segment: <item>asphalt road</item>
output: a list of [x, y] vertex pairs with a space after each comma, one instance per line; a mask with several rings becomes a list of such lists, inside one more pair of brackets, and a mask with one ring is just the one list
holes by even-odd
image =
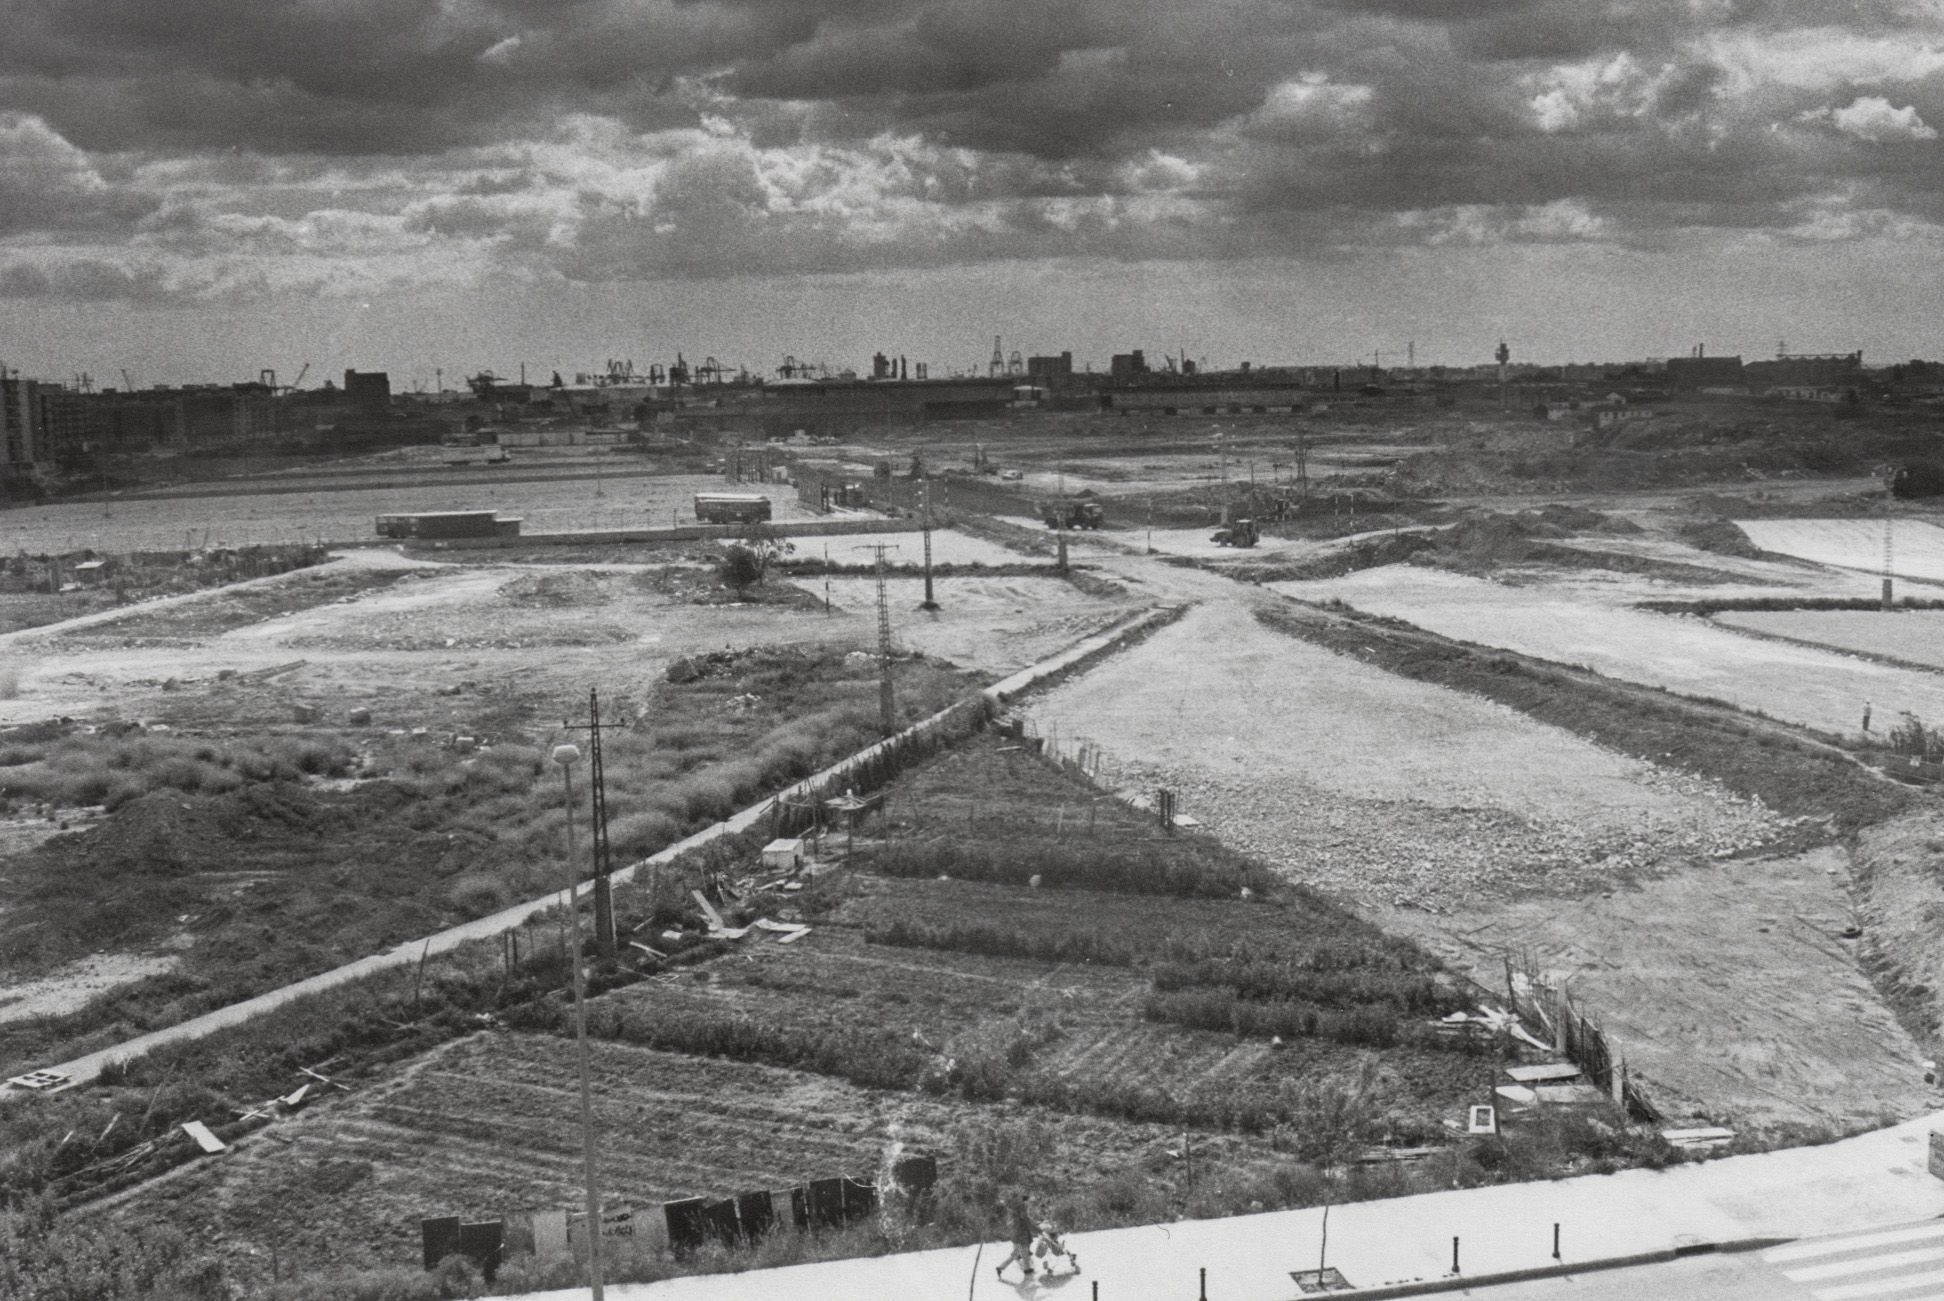
[[1447, 1293], [1503, 1301], [1633, 1301], [1639, 1297], [1666, 1301], [1872, 1301], [1938, 1301], [1944, 1297], [1944, 1221], [1935, 1219], [1822, 1238], [1809, 1238], [1764, 1250], [1691, 1256], [1664, 1263]]

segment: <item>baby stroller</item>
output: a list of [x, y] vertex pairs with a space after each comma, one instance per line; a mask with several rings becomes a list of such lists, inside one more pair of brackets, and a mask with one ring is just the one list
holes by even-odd
[[1053, 1257], [1065, 1258], [1072, 1274], [1081, 1272], [1076, 1253], [1065, 1244], [1062, 1233], [1049, 1221], [1038, 1224], [1038, 1233], [1033, 1248], [1033, 1254], [1050, 1270]]

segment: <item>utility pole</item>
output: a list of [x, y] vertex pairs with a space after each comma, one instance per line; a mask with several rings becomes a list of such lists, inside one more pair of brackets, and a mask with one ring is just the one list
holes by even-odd
[[1883, 549], [1884, 560], [1881, 587], [1881, 611], [1890, 612], [1893, 606], [1894, 555], [1893, 546], [1893, 508], [1894, 496], [1892, 489], [1895, 472], [1894, 466], [1886, 466], [1884, 472], [1885, 511], [1884, 516]]
[[607, 817], [601, 735], [604, 730], [614, 730], [615, 724], [603, 725], [600, 719], [597, 688], [589, 688], [589, 721], [581, 724], [566, 722], [562, 726], [575, 730], [587, 730], [590, 734], [590, 775], [593, 860], [593, 894], [595, 913], [595, 941], [598, 952], [605, 958], [613, 958], [617, 947], [617, 936], [612, 904], [610, 875], [612, 866]]
[[922, 483], [922, 522], [924, 577], [924, 599], [919, 608], [926, 611], [935, 611], [940, 608], [934, 597], [932, 562], [932, 540], [933, 520], [931, 484], [928, 478]]
[[872, 551], [875, 556], [880, 676], [880, 723], [883, 734], [890, 737], [895, 730], [896, 719], [892, 672], [893, 646], [886, 580], [886, 552], [896, 549], [895, 545], [873, 544], [854, 548]]
[[1507, 409], [1507, 369], [1511, 351], [1503, 338], [1496, 349], [1495, 356], [1498, 367], [1498, 382], [1501, 410]]
[[562, 769], [565, 784], [567, 821], [567, 908], [572, 932], [572, 949], [569, 956], [576, 1031], [579, 1085], [579, 1107], [586, 1195], [588, 1252], [592, 1301], [605, 1301], [601, 1236], [602, 1225], [592, 1116], [589, 1049], [586, 1035], [585, 986], [577, 896], [578, 872], [574, 833], [574, 808], [572, 766], [581, 758], [574, 745], [561, 745], [554, 748], [551, 759]]

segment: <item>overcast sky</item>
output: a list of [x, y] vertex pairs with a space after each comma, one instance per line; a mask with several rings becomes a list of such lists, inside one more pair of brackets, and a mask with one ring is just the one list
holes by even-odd
[[1503, 335], [1519, 359], [1560, 360], [1719, 352], [1865, 350], [1869, 362], [1937, 355], [1944, 248], [1944, 0], [9, 0], [0, 54], [0, 360], [52, 379], [86, 368], [99, 383], [245, 379], [261, 368], [389, 368], [403, 386], [481, 368], [594, 369], [608, 356], [667, 361], [676, 350], [770, 371], [785, 355], [859, 366], [879, 347], [948, 369], [984, 363], [995, 333], [1026, 354], [1072, 348], [1081, 364], [1133, 347], [1233, 361], [1328, 363], [1416, 348], [1420, 362], [1482, 363]]

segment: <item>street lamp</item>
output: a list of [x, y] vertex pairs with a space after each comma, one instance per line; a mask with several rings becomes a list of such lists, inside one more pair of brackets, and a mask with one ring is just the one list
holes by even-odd
[[567, 904], [572, 940], [569, 956], [578, 1058], [580, 1120], [586, 1190], [588, 1251], [592, 1301], [603, 1301], [604, 1291], [601, 1234], [602, 1225], [598, 1192], [591, 1103], [590, 1064], [585, 1015], [585, 982], [582, 961], [582, 940], [577, 898], [579, 877], [574, 828], [573, 766], [581, 759], [579, 748], [569, 743], [554, 747], [550, 758], [562, 769], [565, 787], [567, 835]]

